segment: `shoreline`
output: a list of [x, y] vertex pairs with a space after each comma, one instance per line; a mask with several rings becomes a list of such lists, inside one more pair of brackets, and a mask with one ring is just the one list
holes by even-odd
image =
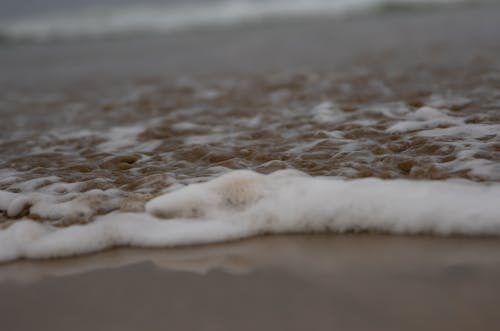
[[[355, 234], [275, 235], [193, 247], [158, 249], [116, 248], [99, 253], [54, 260], [22, 260], [0, 265], [0, 325], [7, 330], [136, 330], [147, 325], [147, 330], [333, 330], [479, 330], [500, 328], [499, 306], [500, 242], [497, 237], [433, 237], [363, 233]], [[467, 91], [484, 85], [494, 90], [498, 78], [485, 79], [500, 68], [500, 5], [480, 7], [461, 7], [439, 12], [395, 13], [349, 17], [337, 20], [324, 19], [249, 25], [231, 29], [211, 29], [124, 40], [104, 40], [75, 43], [0, 47], [0, 102], [5, 94], [12, 103], [0, 103], [7, 115], [0, 126], [6, 138], [25, 130], [34, 149], [40, 136], [54, 151], [69, 145], [69, 151], [41, 154], [39, 162], [28, 154], [12, 163], [33, 162], [31, 176], [36, 179], [41, 172], [62, 173], [74, 179], [78, 168], [70, 168], [83, 151], [91, 151], [80, 175], [87, 181], [102, 178], [111, 180], [101, 188], [119, 188], [133, 179], [120, 176], [134, 169], [136, 159], [113, 159], [117, 154], [131, 153], [126, 145], [99, 155], [91, 148], [107, 142], [108, 127], [133, 125], [144, 117], [154, 119], [159, 111], [180, 110], [180, 117], [161, 119], [160, 126], [145, 127], [130, 135], [149, 141], [168, 142], [174, 148], [181, 131], [170, 130], [170, 123], [187, 121], [210, 103], [210, 92], [198, 101], [195, 87], [164, 88], [147, 95], [148, 77], [153, 88], [188, 76], [217, 82], [225, 77], [270, 77], [274, 73], [307, 71], [346, 76], [345, 80], [329, 81], [337, 90], [312, 91], [309, 96], [311, 105], [322, 102], [325, 94], [347, 106], [342, 112], [351, 117], [354, 105], [398, 101], [407, 106], [409, 114], [425, 105], [434, 92]], [[257, 107], [265, 117], [271, 104], [262, 103], [283, 84], [293, 92], [286, 95], [302, 106], [301, 95], [294, 95], [294, 86], [307, 93], [309, 84], [302, 76], [259, 90], [261, 80], [240, 80], [239, 90], [227, 86], [228, 98], [213, 101], [212, 110], [234, 107], [233, 117], [247, 119]], [[478, 102], [462, 112], [471, 112], [470, 123], [497, 123], [498, 95], [493, 91], [477, 95]], [[220, 139], [219, 154], [210, 155], [211, 141], [185, 168], [184, 179], [207, 175], [190, 166], [224, 165], [225, 156], [235, 156], [224, 150], [226, 137]], [[166, 173], [166, 161], [174, 151], [153, 148], [147, 155], [164, 153], [165, 159], [156, 159], [149, 174], [152, 182], [136, 181], [143, 186], [157, 185], [159, 190], [172, 183]], [[207, 131], [189, 123], [183, 139], [211, 134], [210, 128], [220, 125], [219, 114], [204, 120]], [[96, 135], [65, 137], [50, 136], [51, 130], [67, 126], [70, 132], [96, 128]], [[437, 138], [431, 136], [428, 140], [418, 139], [419, 147], [429, 147], [416, 154], [427, 164]], [[175, 175], [194, 149], [188, 144], [170, 168]], [[389, 140], [373, 145], [394, 147], [389, 156], [406, 147], [405, 133], [397, 141]], [[272, 134], [281, 128], [268, 130], [270, 136], [260, 141], [272, 146], [294, 141], [288, 137], [275, 141]], [[351, 140], [358, 142], [371, 133], [353, 127]], [[381, 76], [397, 93], [384, 99]], [[326, 146], [327, 153], [317, 158], [331, 168], [328, 156], [338, 142]], [[10, 146], [13, 156], [25, 146], [24, 137]], [[261, 122], [249, 123], [248, 138], [260, 129]], [[493, 142], [480, 159], [498, 152]], [[268, 150], [264, 156], [273, 159], [285, 151]], [[272, 109], [284, 108], [291, 102], [277, 100]], [[491, 113], [484, 119], [472, 117], [474, 111]], [[283, 115], [277, 114], [261, 123], [277, 122]], [[144, 80], [142, 88], [129, 83]], [[316, 124], [329, 132], [331, 125]], [[471, 152], [466, 140], [462, 150]], [[297, 141], [321, 139], [297, 137]], [[227, 163], [229, 169], [242, 163]], [[387, 158], [388, 165], [400, 160]], [[197, 161], [212, 158], [206, 165]], [[236, 147], [251, 145], [246, 140]], [[127, 140], [127, 134], [114, 140]], [[340, 87], [351, 86], [350, 93]], [[299, 132], [292, 125], [289, 132]], [[49, 145], [59, 138], [59, 144]], [[62, 162], [59, 168], [49, 168]]]
[[[361, 233], [328, 233], [280, 234], [262, 235], [218, 243], [204, 244], [165, 248], [131, 247], [116, 247], [100, 251], [73, 256], [36, 259], [23, 259], [11, 261], [0, 264], [0, 285], [5, 282], [21, 285], [26, 282], [44, 281], [48, 277], [63, 277], [109, 269], [125, 268], [136, 264], [149, 263], [165, 272], [178, 271], [185, 271], [201, 274], [219, 270], [230, 274], [251, 273], [260, 269], [283, 268], [289, 272], [299, 272], [293, 268], [304, 264], [294, 265], [294, 259], [299, 258], [312, 265], [310, 269], [321, 268], [320, 263], [316, 258], [306, 261], [314, 255], [306, 254], [295, 256], [286, 253], [284, 247], [294, 247], [291, 251], [301, 248], [305, 251], [317, 249], [322, 253], [334, 248], [341, 247], [341, 253], [333, 253], [333, 258], [339, 256], [346, 267], [352, 264], [366, 264], [362, 253], [370, 246], [370, 255], [377, 255], [383, 259], [385, 265], [407, 263], [408, 261], [396, 260], [387, 253], [396, 246], [400, 257], [409, 254], [414, 258], [418, 256], [429, 256], [428, 263], [433, 264], [447, 263], [464, 258], [486, 263], [496, 262], [500, 263], [500, 254], [494, 253], [496, 246], [500, 247], [500, 242], [496, 236], [468, 236], [452, 235], [448, 236], [416, 235], [400, 235], [363, 232]], [[233, 265], [226, 257], [241, 256], [243, 260], [248, 261], [246, 265]], [[262, 252], [270, 247], [280, 247], [277, 251], [271, 249], [271, 254]]]

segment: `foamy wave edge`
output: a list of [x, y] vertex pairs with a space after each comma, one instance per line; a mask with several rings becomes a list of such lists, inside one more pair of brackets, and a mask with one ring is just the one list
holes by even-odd
[[96, 7], [66, 12], [54, 13], [13, 20], [4, 24], [0, 25], [0, 38], [5, 41], [28, 41], [67, 40], [85, 38], [92, 38], [127, 34], [151, 32], [166, 32], [191, 29], [198, 27], [230, 25], [268, 19], [301, 17], [308, 16], [336, 16], [364, 10], [371, 10], [387, 6], [405, 6], [418, 7], [432, 5], [460, 4], [474, 2], [474, 0], [342, 0], [335, 1], [323, 0], [284, 0], [262, 1], [240, 1], [218, 0], [200, 3], [159, 5], [150, 4], [132, 5], [124, 5], [117, 7]]
[[422, 181], [367, 179], [347, 180], [325, 177], [310, 177], [295, 170], [285, 170], [266, 175], [239, 169], [202, 184], [192, 184], [154, 199], [146, 204], [146, 213], [113, 213], [99, 217], [92, 223], [61, 228], [28, 220], [21, 220], [0, 232], [0, 263], [23, 258], [29, 259], [63, 257], [95, 252], [118, 246], [157, 247], [168, 247], [205, 244], [235, 240], [263, 234], [368, 231], [397, 234], [472, 235], [500, 235], [500, 184], [487, 184], [464, 181]]

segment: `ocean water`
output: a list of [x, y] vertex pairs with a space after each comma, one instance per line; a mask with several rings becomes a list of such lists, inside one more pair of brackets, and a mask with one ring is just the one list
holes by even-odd
[[31, 40], [38, 41], [57, 39], [72, 39], [157, 32], [167, 32], [214, 26], [225, 26], [266, 20], [287, 19], [296, 17], [339, 16], [355, 12], [397, 8], [416, 8], [424, 6], [434, 6], [456, 4], [474, 4], [482, 1], [472, 0], [271, 0], [255, 0], [157, 1], [135, 2], [131, 0], [120, 2], [111, 0], [101, 1], [74, 1], [64, 2], [52, 0], [42, 7], [11, 4], [6, 7], [8, 13], [10, 8], [11, 16], [4, 17], [5, 24], [0, 24], [0, 35], [7, 41]]
[[0, 29], [7, 42], [0, 49], [2, 71], [0, 101], [0, 261], [68, 256], [119, 246], [163, 247], [221, 242], [262, 234], [314, 232], [372, 232], [469, 236], [500, 235], [500, 78], [497, 5], [458, 1], [274, 1], [159, 3], [82, 8], [78, 7], [7, 19]]

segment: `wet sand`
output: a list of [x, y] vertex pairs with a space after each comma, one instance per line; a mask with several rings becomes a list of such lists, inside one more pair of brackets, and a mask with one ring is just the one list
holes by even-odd
[[500, 301], [498, 279], [500, 275], [500, 242], [495, 238], [451, 238], [403, 237], [358, 234], [354, 235], [316, 235], [264, 237], [221, 245], [164, 250], [121, 249], [77, 258], [48, 261], [24, 261], [0, 266], [0, 322], [5, 330], [135, 330], [142, 327], [152, 330], [174, 329], [179, 330], [329, 330], [333, 329], [352, 330], [494, 330], [500, 326], [497, 308]]

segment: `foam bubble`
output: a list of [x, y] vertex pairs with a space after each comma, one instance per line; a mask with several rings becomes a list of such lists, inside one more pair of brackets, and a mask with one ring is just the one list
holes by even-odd
[[[0, 212], [4, 212], [9, 218], [18, 218], [26, 214], [31, 218], [43, 220], [45, 222], [53, 222], [57, 224], [74, 223], [83, 223], [91, 221], [94, 215], [112, 211], [112, 210], [119, 209], [123, 202], [123, 198], [118, 190], [102, 190], [96, 189], [81, 193], [73, 192], [68, 192], [64, 194], [54, 194], [49, 188], [48, 192], [13, 193], [0, 190]], [[77, 184], [64, 184], [60, 183], [55, 186], [71, 187], [78, 186]]]
[[427, 129], [436, 128], [440, 126], [455, 125], [463, 124], [463, 119], [451, 116], [447, 114], [443, 111], [430, 107], [425, 106], [420, 108], [413, 113], [408, 114], [405, 120], [398, 122], [387, 129], [387, 132], [391, 133], [398, 132], [407, 132], [411, 131]]

